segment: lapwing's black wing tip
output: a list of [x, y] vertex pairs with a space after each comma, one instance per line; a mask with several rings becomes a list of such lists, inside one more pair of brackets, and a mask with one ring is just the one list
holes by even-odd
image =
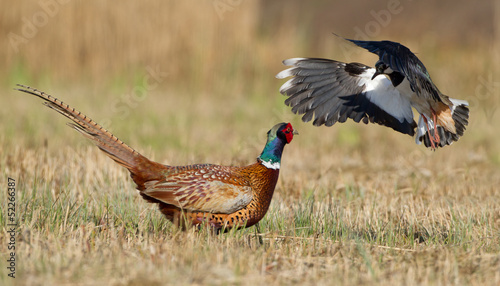
[[333, 35], [344, 40], [351, 42], [357, 45], [359, 45], [355, 42], [359, 42], [359, 41], [351, 39], [346, 38], [334, 32], [332, 32]]
[[385, 50], [386, 46], [386, 41], [379, 41], [359, 40], [349, 39], [341, 36], [334, 33], [332, 33], [332, 34], [356, 45], [357, 46], [367, 50], [372, 53], [376, 54], [380, 56], [380, 54], [381, 50]]
[[342, 39], [347, 39], [334, 32], [332, 32], [333, 35]]
[[[365, 49], [373, 53], [377, 53], [374, 51], [373, 52], [374, 46], [371, 44], [375, 42], [371, 41], [357, 40], [346, 38], [337, 34], [333, 32], [332, 33], [333, 35], [338, 37], [353, 44], [357, 46]], [[378, 49], [377, 47], [376, 49]]]

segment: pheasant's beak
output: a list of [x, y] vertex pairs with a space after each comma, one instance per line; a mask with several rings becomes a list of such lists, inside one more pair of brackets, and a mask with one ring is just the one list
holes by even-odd
[[294, 129], [292, 133], [294, 135], [299, 135], [299, 132], [298, 131]]

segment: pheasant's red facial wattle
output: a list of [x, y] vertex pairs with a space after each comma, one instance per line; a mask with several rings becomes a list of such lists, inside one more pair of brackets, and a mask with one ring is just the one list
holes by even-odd
[[294, 135], [299, 133], [296, 131], [295, 131], [290, 123], [288, 123], [283, 129], [282, 131], [285, 135], [287, 143], [290, 143], [292, 140]]

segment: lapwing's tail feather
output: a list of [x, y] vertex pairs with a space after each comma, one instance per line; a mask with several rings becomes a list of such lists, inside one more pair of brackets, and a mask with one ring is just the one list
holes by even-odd
[[[467, 101], [450, 98], [449, 99], [452, 105], [446, 107], [449, 112], [442, 114], [448, 114], [446, 118], [444, 115], [437, 119], [436, 129], [439, 136], [440, 140], [436, 147], [443, 147], [451, 144], [459, 139], [464, 134], [469, 118], [469, 110]], [[417, 129], [417, 143], [423, 142], [426, 147], [432, 147], [431, 137], [434, 137], [434, 129], [427, 130], [425, 126], [426, 126], [421, 115]], [[434, 124], [430, 118], [426, 118], [430, 122], [429, 126], [434, 126]]]

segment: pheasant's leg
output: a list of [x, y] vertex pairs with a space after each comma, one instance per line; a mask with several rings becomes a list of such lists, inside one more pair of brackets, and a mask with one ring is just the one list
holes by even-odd
[[434, 144], [434, 139], [432, 135], [431, 137], [430, 130], [427, 118], [424, 116], [423, 116], [425, 124], [426, 124], [427, 131], [429, 132], [429, 137], [431, 145], [431, 149], [436, 149], [435, 145]]
[[260, 245], [263, 245], [263, 240], [261, 234], [260, 228], [259, 225], [258, 221], [255, 225], [256, 233], [256, 235], [258, 238]]

